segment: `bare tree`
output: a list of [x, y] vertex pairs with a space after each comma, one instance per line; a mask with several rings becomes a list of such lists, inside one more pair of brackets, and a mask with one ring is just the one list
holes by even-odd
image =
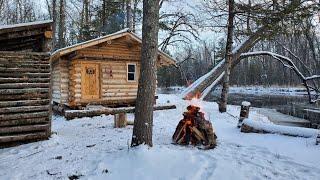
[[230, 79], [230, 75], [232, 64], [233, 59], [232, 58], [232, 51], [233, 39], [234, 19], [235, 14], [234, 13], [234, 0], [230, 0], [228, 1], [229, 11], [227, 37], [226, 52], [225, 57], [226, 61], [225, 66], [225, 71], [223, 83], [223, 86], [221, 94], [221, 98], [219, 104], [219, 111], [222, 112], [226, 112], [227, 101], [229, 88]]
[[60, 0], [59, 7], [60, 5], [59, 12], [59, 23], [58, 40], [58, 47], [60, 48], [65, 47], [66, 43], [65, 38], [66, 27], [65, 22], [65, 2], [64, 0]]
[[193, 14], [187, 13], [187, 14], [179, 12], [175, 12], [177, 13], [167, 14], [162, 14], [160, 17], [160, 29], [161, 29], [166, 32], [166, 36], [162, 42], [158, 45], [160, 46], [162, 51], [166, 50], [168, 46], [177, 45], [178, 43], [183, 44], [181, 43], [187, 44], [191, 42], [190, 36], [197, 40], [199, 35], [195, 25], [194, 24], [195, 20], [195, 16]]
[[139, 0], [134, 0], [133, 5], [132, 21], [132, 31], [135, 32], [136, 30], [137, 17], [137, 13]]
[[[274, 53], [266, 51], [260, 51], [258, 52], [250, 52], [241, 54], [240, 59], [256, 56], [269, 56], [278, 61], [285, 67], [290, 69], [295, 72], [295, 73], [302, 82], [302, 83], [305, 87], [307, 91], [310, 103], [314, 103], [318, 101], [320, 101], [319, 94], [320, 96], [320, 91], [317, 86], [314, 86], [310, 85], [310, 81], [311, 82], [314, 80], [320, 79], [320, 75], [316, 75], [306, 76], [301, 72], [293, 61], [287, 57]], [[316, 94], [314, 100], [312, 97], [311, 91], [314, 91]]]
[[[250, 12], [251, 16], [250, 20], [255, 20], [256, 24], [255, 25], [257, 30], [253, 32], [250, 36], [245, 38], [246, 40], [240, 43], [239, 43], [238, 47], [234, 48], [232, 52], [232, 68], [240, 62], [239, 58], [241, 54], [246, 52], [250, 50], [253, 46], [263, 39], [267, 37], [271, 37], [285, 29], [286, 25], [283, 21], [289, 19], [293, 20], [297, 17], [305, 17], [309, 12], [308, 10], [314, 9], [316, 5], [310, 1], [310, 3], [304, 3], [308, 1], [295, 0], [291, 1], [284, 1], [282, 8], [277, 8], [277, 10], [270, 9], [270, 6], [262, 6], [259, 4], [251, 5], [251, 9]], [[223, 60], [213, 69], [197, 81], [196, 80], [197, 85], [191, 87], [193, 88], [187, 88], [183, 93], [186, 99], [194, 97], [197, 94], [201, 93], [209, 87], [214, 89], [221, 81], [221, 76], [225, 71], [225, 65], [226, 61]], [[248, 16], [245, 10], [241, 10], [238, 4], [235, 12], [239, 17]], [[222, 13], [217, 15], [213, 14], [214, 17], [220, 17], [225, 15], [224, 10]], [[262, 7], [268, 7], [265, 9]], [[245, 9], [246, 7], [242, 8]]]
[[132, 17], [133, 19], [132, 14], [131, 4], [132, 6], [132, 0], [126, 0], [126, 16], [127, 28], [131, 29], [132, 30], [133, 28], [133, 26]]
[[158, 41], [159, 13], [159, 1], [157, 0], [152, 1], [148, 0], [143, 0], [143, 16], [142, 37], [141, 60], [140, 77], [139, 81], [137, 98], [136, 103], [135, 116], [133, 132], [132, 141], [131, 146], [137, 146], [141, 144], [146, 144], [151, 147], [153, 145], [152, 140], [153, 114], [153, 107], [155, 100], [156, 76], [156, 61], [158, 49], [157, 46]]

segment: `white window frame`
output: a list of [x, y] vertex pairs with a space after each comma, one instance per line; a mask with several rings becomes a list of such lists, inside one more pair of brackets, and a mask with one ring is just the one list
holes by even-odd
[[[135, 63], [127, 63], [127, 81], [130, 82], [136, 82], [137, 76], [137, 64]], [[135, 70], [134, 73], [133, 72], [129, 72], [129, 65], [134, 65]], [[129, 75], [128, 77], [129, 73], [132, 73], [134, 74], [134, 80], [129, 80]]]

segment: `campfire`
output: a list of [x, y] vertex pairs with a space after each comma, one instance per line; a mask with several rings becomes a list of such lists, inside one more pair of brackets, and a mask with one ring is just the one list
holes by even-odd
[[195, 146], [198, 145], [203, 145], [205, 150], [206, 149], [211, 149], [215, 147], [216, 145], [216, 141], [217, 137], [214, 132], [211, 123], [205, 119], [204, 114], [203, 112], [200, 112], [200, 107], [199, 107], [191, 105], [187, 107], [187, 111], [183, 113], [184, 118], [178, 123], [175, 133], [174, 133], [172, 138], [174, 143], [182, 145], [187, 145], [191, 144]]

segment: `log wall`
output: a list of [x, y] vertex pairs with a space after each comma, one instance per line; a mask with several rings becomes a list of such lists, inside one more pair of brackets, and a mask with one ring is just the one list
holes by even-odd
[[50, 136], [51, 130], [51, 112], [50, 99], [51, 95], [50, 90], [50, 65], [49, 63], [50, 55], [46, 53], [38, 53], [30, 52], [26, 53], [18, 52], [0, 52], [0, 131], [0, 145], [16, 142], [34, 141], [35, 140], [46, 139]]
[[60, 67], [58, 63], [56, 63], [53, 65], [52, 72], [52, 100], [58, 103], [62, 103], [60, 102], [61, 96], [61, 91], [60, 84], [61, 78], [60, 71]]
[[98, 99], [87, 100], [82, 98], [81, 90], [82, 86], [81, 75], [81, 65], [84, 63], [88, 63], [88, 61], [80, 60], [74, 60], [71, 64], [69, 74], [70, 78], [70, 91], [69, 95], [70, 105], [81, 105], [89, 103], [93, 103], [112, 104], [124, 103], [125, 104], [134, 102], [136, 98], [138, 86], [138, 81], [140, 65], [137, 61], [136, 64], [136, 81], [132, 82], [127, 82], [127, 63], [134, 63], [131, 61], [116, 61], [112, 60], [106, 61], [99, 61], [93, 60], [89, 63], [95, 63], [99, 64], [100, 73], [99, 78], [100, 94]]

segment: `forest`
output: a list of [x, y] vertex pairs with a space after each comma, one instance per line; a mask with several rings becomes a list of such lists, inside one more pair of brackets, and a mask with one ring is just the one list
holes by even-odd
[[[159, 30], [159, 48], [171, 55], [178, 61], [179, 69], [173, 67], [161, 68], [158, 73], [158, 85], [162, 87], [177, 86], [183, 86], [194, 81], [207, 72], [224, 58], [226, 39], [222, 37], [227, 33], [226, 23], [227, 19], [227, 10], [224, 2], [213, 0], [197, 1], [161, 0], [160, 5]], [[134, 33], [141, 34], [142, 16], [142, 2], [138, 0], [45, 0], [38, 1], [27, 0], [0, 0], [0, 24], [11, 24], [50, 19], [54, 20], [54, 40], [56, 49], [88, 40], [126, 28], [131, 28]], [[310, 9], [304, 9], [303, 15], [295, 14], [298, 18], [290, 17], [283, 19], [279, 27], [274, 27], [276, 31], [263, 37], [250, 51], [260, 51], [265, 50], [280, 54], [293, 60], [299, 69], [305, 74], [319, 74], [320, 68], [319, 59], [320, 55], [319, 24], [319, 12]], [[300, 86], [301, 82], [290, 69], [283, 67], [279, 62], [271, 60], [271, 57], [263, 56], [259, 57], [253, 57], [241, 62], [231, 73], [231, 84], [239, 86], [252, 85], [275, 86]], [[241, 1], [240, 12], [235, 16], [234, 44], [238, 44], [244, 39], [254, 32], [256, 27], [268, 13], [274, 9], [281, 9], [285, 2], [269, 1], [262, 2], [251, 0]]]

